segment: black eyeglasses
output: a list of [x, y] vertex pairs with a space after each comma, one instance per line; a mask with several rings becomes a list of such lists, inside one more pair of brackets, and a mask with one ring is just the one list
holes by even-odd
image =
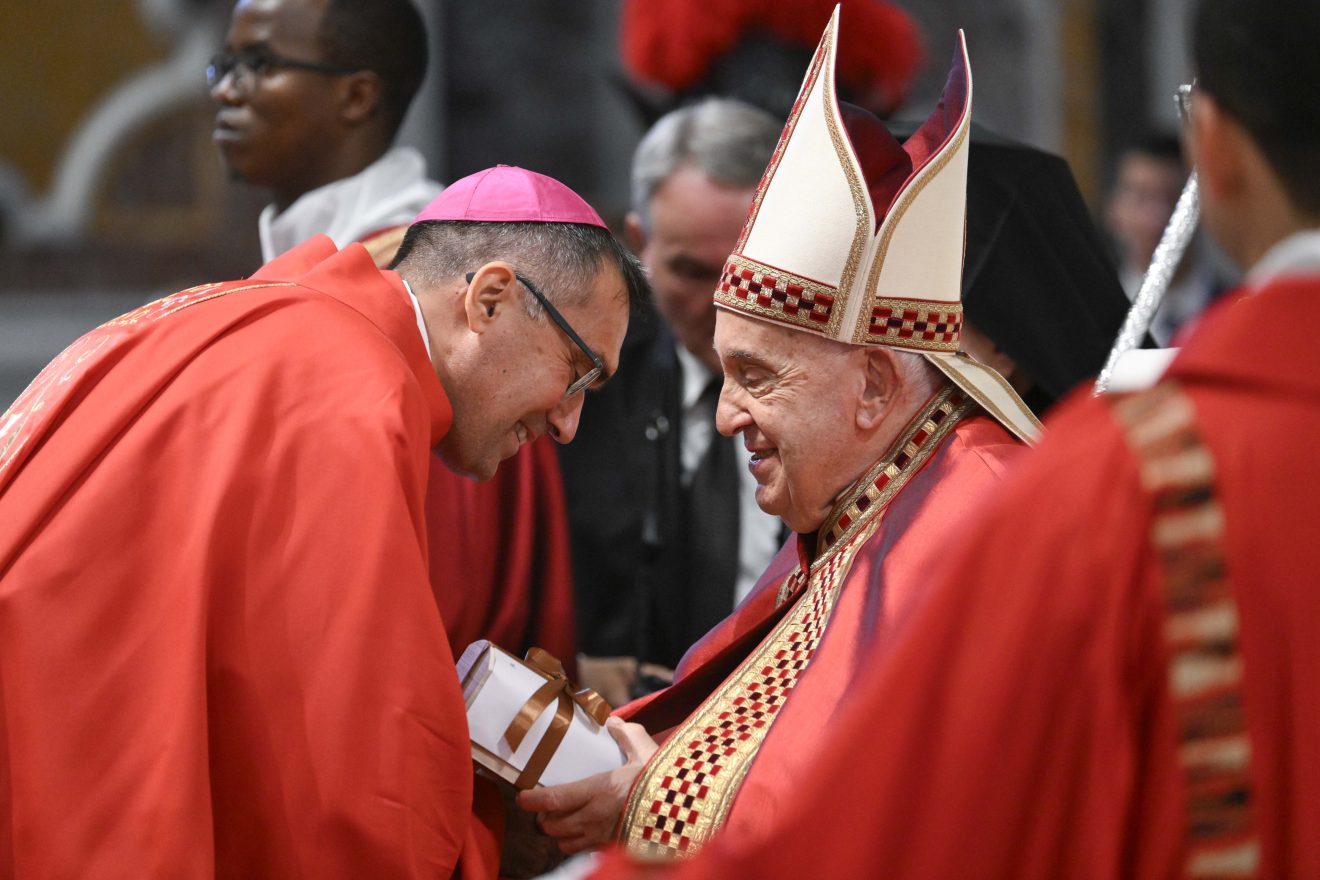
[[248, 75], [257, 81], [273, 70], [281, 68], [302, 70], [327, 75], [341, 75], [358, 72], [356, 68], [284, 57], [265, 49], [245, 49], [236, 53], [228, 52], [217, 53], [210, 59], [206, 72], [208, 87], [215, 88], [229, 74], [234, 73], [236, 87], [244, 85]]
[[[593, 364], [593, 368], [570, 383], [564, 395], [565, 400], [590, 387], [602, 373], [604, 368], [603, 360], [583, 340], [574, 330], [563, 316], [531, 281], [519, 273], [515, 273], [515, 278], [529, 290], [558, 326], [578, 347]], [[476, 272], [470, 272], [465, 275], [466, 280], [470, 285]]]

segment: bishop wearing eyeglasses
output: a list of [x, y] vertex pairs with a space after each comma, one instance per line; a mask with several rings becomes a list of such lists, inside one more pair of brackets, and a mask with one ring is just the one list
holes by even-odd
[[154, 302], [91, 331], [54, 360], [0, 418], [0, 873], [22, 877], [347, 877], [494, 876], [498, 857], [494, 833], [474, 818], [474, 790], [464, 704], [443, 622], [429, 583], [425, 505], [431, 447], [457, 473], [483, 478], [537, 437], [572, 440], [586, 388], [606, 382], [616, 368], [631, 305], [647, 294], [640, 268], [583, 200], [551, 177], [499, 166], [460, 180], [435, 199], [412, 223], [393, 271], [378, 269], [365, 248], [313, 237], [243, 281], [200, 285]]

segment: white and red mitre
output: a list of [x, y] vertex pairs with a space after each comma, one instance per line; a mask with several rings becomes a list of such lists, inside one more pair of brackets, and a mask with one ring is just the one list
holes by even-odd
[[714, 297], [718, 307], [851, 344], [888, 346], [920, 352], [1015, 435], [1029, 442], [1039, 434], [1039, 423], [1001, 375], [958, 350], [962, 324], [961, 285], [965, 239], [965, 210], [972, 86], [965, 42], [962, 33], [941, 103], [923, 125], [901, 146], [874, 115], [838, 104], [834, 80], [839, 11], [837, 6], [818, 48]]

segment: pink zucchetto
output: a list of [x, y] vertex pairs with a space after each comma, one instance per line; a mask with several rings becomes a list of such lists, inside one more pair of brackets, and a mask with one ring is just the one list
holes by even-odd
[[499, 222], [552, 222], [581, 224], [607, 228], [595, 210], [569, 187], [548, 176], [514, 166], [499, 165], [472, 174], [450, 185], [417, 215], [413, 223], [432, 220]]

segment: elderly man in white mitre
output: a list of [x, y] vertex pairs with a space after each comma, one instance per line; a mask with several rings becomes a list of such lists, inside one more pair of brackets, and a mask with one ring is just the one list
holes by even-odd
[[973, 507], [1039, 425], [1000, 375], [958, 351], [962, 314], [960, 294], [972, 83], [962, 39], [938, 110], [902, 145], [869, 113], [837, 103], [833, 80], [838, 18], [835, 11], [714, 297], [719, 310], [714, 343], [725, 375], [716, 423], [723, 434], [741, 434], [758, 484], [757, 502], [797, 532], [738, 610], [688, 651], [670, 688], [624, 707], [612, 723], [630, 761], [624, 768], [574, 783], [521, 793], [519, 805], [539, 814], [540, 826], [569, 852], [600, 846], [614, 836], [636, 855], [678, 858], [695, 852], [714, 834], [756, 836], [792, 799], [813, 754], [829, 745], [830, 718], [855, 681], [871, 673], [891, 622], [928, 577], [916, 564], [928, 557], [942, 526]]

